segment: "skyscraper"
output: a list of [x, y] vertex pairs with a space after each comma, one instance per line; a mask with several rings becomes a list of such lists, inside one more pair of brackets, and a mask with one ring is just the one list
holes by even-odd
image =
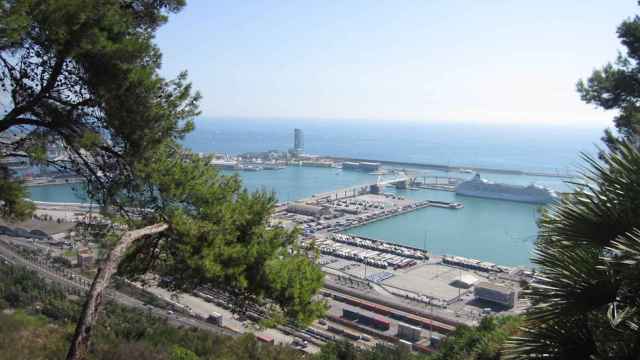
[[294, 151], [296, 155], [300, 155], [304, 153], [304, 138], [303, 131], [300, 129], [295, 128], [297, 129], [294, 129]]

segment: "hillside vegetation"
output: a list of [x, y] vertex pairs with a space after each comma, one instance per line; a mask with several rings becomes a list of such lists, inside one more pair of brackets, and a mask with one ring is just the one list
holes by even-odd
[[[488, 317], [478, 328], [461, 327], [448, 338], [440, 352], [428, 356], [408, 353], [391, 348], [380, 346], [370, 350], [363, 350], [343, 341], [325, 346], [319, 354], [311, 356], [285, 346], [273, 346], [260, 343], [251, 335], [237, 337], [217, 336], [204, 331], [171, 326], [164, 320], [143, 312], [108, 302], [103, 315], [104, 320], [98, 323], [95, 340], [90, 350], [90, 359], [100, 360], [115, 359], [157, 360], [222, 359], [274, 359], [363, 360], [500, 359], [499, 350], [506, 337], [515, 333], [519, 323], [519, 318], [507, 317], [494, 319]], [[45, 359], [63, 359], [81, 306], [81, 299], [75, 296], [69, 296], [60, 288], [46, 282], [35, 273], [18, 267], [2, 265], [0, 269], [0, 329], [0, 359], [24, 360]]]

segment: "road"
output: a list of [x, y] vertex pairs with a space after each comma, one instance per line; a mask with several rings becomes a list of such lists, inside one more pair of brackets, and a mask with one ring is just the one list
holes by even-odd
[[[154, 315], [163, 318], [167, 319], [169, 323], [178, 326], [187, 326], [197, 328], [218, 334], [237, 336], [239, 334], [217, 326], [189, 317], [178, 314], [168, 314], [166, 310], [154, 307], [146, 304], [141, 301], [121, 293], [112, 289], [107, 289], [107, 297], [114, 301], [123, 305], [139, 309], [144, 309]], [[88, 290], [90, 286], [90, 281], [77, 275], [71, 275], [73, 278], [66, 277], [66, 273], [61, 274], [50, 268], [44, 265], [30, 260], [17, 253], [2, 239], [0, 239], [0, 256], [10, 262], [17, 265], [21, 265], [37, 272], [47, 280], [61, 284], [67, 287], [80, 289], [84, 291]]]

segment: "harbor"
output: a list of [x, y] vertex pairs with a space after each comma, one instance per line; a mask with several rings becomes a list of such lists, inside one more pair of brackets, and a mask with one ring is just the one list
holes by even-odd
[[[483, 179], [472, 170], [463, 168], [445, 170], [390, 167], [374, 161], [335, 161], [330, 158], [304, 155], [301, 149], [294, 149], [293, 154], [261, 153], [236, 156], [213, 156], [211, 162], [222, 174], [239, 176], [247, 190], [271, 192], [277, 200], [269, 225], [301, 230], [298, 244], [324, 272], [324, 287], [321, 294], [329, 306], [327, 317], [307, 329], [292, 331], [282, 328], [272, 335], [292, 334], [305, 344], [319, 345], [337, 339], [346, 339], [364, 344], [408, 342], [415, 351], [430, 351], [459, 325], [477, 325], [484, 316], [495, 314], [519, 314], [528, 307], [527, 301], [517, 298], [522, 286], [533, 280], [527, 257], [536, 234], [535, 222], [539, 205], [516, 202], [523, 190], [532, 194], [523, 200], [536, 200], [535, 195], [547, 188], [526, 186], [516, 183], [528, 180], [524, 175], [501, 173], [496, 176], [512, 176], [515, 184], [508, 185]], [[26, 177], [32, 197], [39, 209], [72, 219], [97, 210], [85, 200], [80, 179], [70, 176], [49, 176], [45, 173]], [[222, 314], [217, 307], [214, 322], [223, 323]], [[259, 334], [263, 341], [273, 341], [272, 336]], [[472, 189], [464, 194], [459, 190], [470, 185]]]
[[[505, 261], [504, 255], [528, 257], [528, 242], [514, 241], [508, 227], [518, 222], [488, 222], [485, 216], [495, 221], [508, 220], [507, 215], [515, 216], [531, 225], [531, 234], [535, 235], [536, 205], [461, 196], [445, 188], [434, 190], [432, 185], [453, 186], [462, 180], [425, 175], [408, 174], [404, 171], [385, 169], [385, 175], [329, 167], [292, 165], [276, 171], [242, 171], [238, 173], [249, 189], [273, 189], [284, 185], [276, 180], [290, 177], [292, 183], [307, 190], [284, 196], [282, 190], [276, 192], [279, 202], [271, 221], [272, 225], [281, 225], [289, 228], [298, 227], [302, 230], [301, 246], [318, 255], [315, 260], [325, 274], [325, 297], [330, 305], [326, 326], [315, 325], [315, 332], [328, 339], [335, 337], [361, 339], [369, 337], [375, 341], [395, 342], [406, 331], [407, 321], [415, 327], [411, 330], [421, 339], [435, 336], [434, 341], [460, 324], [473, 325], [488, 314], [509, 314], [522, 312], [528, 304], [514, 296], [507, 305], [484, 300], [478, 289], [488, 286], [503, 289], [506, 294], [517, 294], [522, 283], [532, 279], [526, 261]], [[489, 242], [507, 238], [513, 249], [502, 244], [503, 251], [494, 251]], [[63, 189], [74, 184], [31, 187], [31, 191], [45, 191], [50, 188]], [[458, 237], [445, 234], [451, 231], [467, 231], [464, 236]], [[416, 242], [402, 240], [406, 235], [417, 236]], [[490, 250], [488, 257], [473, 249]], [[490, 236], [489, 241], [484, 241], [483, 236]], [[368, 321], [377, 317], [382, 321]]]
[[[531, 273], [526, 266], [508, 266], [480, 257], [467, 257], [460, 253], [436, 250], [424, 235], [422, 246], [396, 242], [394, 237], [365, 236], [352, 233], [367, 227], [428, 212], [446, 217], [450, 217], [466, 209], [467, 199], [473, 202], [481, 199], [462, 197], [466, 201], [460, 201], [451, 191], [429, 190], [419, 187], [425, 183], [409, 176], [399, 176], [385, 180], [379, 176], [375, 182], [313, 195], [295, 202], [288, 202], [279, 207], [274, 216], [275, 223], [289, 228], [298, 227], [304, 231], [299, 243], [312, 254], [320, 254], [316, 260], [327, 276], [326, 287], [345, 286], [360, 298], [369, 295], [381, 300], [406, 302], [406, 306], [417, 311], [428, 307], [430, 311], [428, 319], [446, 319], [451, 324], [476, 324], [482, 316], [493, 313], [507, 314], [521, 312], [528, 304], [517, 299], [521, 284], [531, 280]], [[474, 289], [483, 289], [483, 285], [505, 289], [509, 303], [496, 305], [481, 299]], [[365, 315], [355, 315], [337, 303], [335, 308], [343, 312], [329, 318], [347, 326], [351, 325], [346, 318], [345, 311], [352, 316], [369, 318]], [[388, 336], [389, 325], [383, 329], [367, 330], [369, 334], [381, 338]], [[423, 197], [436, 193], [446, 194], [436, 199]], [[523, 204], [511, 202], [504, 202], [518, 207]], [[390, 187], [395, 192], [386, 192]], [[451, 200], [443, 200], [447, 195]]]
[[[455, 192], [424, 189], [413, 190], [409, 189], [403, 190], [386, 186], [384, 193], [415, 201], [430, 200], [464, 204], [463, 208], [454, 210], [428, 207], [358, 224], [346, 224], [345, 219], [339, 219], [347, 229], [343, 231], [352, 235], [385, 240], [391, 243], [422, 249], [426, 240], [428, 250], [440, 254], [453, 254], [513, 266], [521, 265], [528, 266], [533, 240], [537, 234], [536, 220], [538, 216], [538, 206], [530, 204], [459, 196]], [[348, 171], [329, 168], [289, 166], [284, 169], [276, 171], [244, 172], [237, 173], [249, 191], [261, 190], [274, 192], [282, 208], [295, 201], [308, 200], [334, 192], [338, 189], [348, 189], [360, 184], [375, 183], [378, 176], [358, 171]], [[80, 184], [63, 184], [33, 187], [29, 188], [33, 200], [48, 202], [77, 203], [88, 203]], [[499, 180], [517, 183], [523, 180], [495, 178]], [[225, 175], [236, 173], [224, 170]]]

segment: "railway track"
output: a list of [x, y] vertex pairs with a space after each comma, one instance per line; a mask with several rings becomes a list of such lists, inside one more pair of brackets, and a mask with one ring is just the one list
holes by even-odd
[[385, 316], [413, 325], [447, 334], [455, 330], [456, 326], [454, 324], [442, 322], [435, 319], [429, 318], [378, 303], [370, 301], [344, 293], [344, 292], [333, 290], [326, 287], [320, 292], [329, 297], [335, 300]]

